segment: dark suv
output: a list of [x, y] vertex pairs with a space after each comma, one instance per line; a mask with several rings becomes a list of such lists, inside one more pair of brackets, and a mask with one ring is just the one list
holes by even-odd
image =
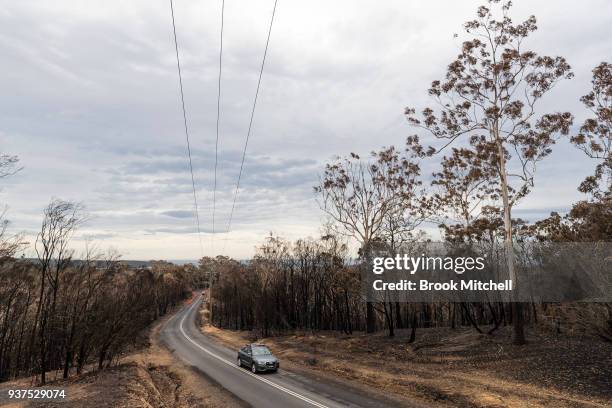
[[253, 373], [269, 371], [277, 371], [279, 367], [279, 363], [278, 360], [264, 344], [247, 344], [238, 351], [237, 362], [237, 366], [245, 366], [249, 367]]

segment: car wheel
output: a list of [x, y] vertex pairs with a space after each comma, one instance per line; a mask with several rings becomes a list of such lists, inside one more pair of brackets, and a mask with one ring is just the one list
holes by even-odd
[[251, 371], [254, 373], [257, 373], [257, 369], [255, 364], [253, 363], [251, 367]]
[[237, 365], [238, 367], [242, 367], [242, 363], [240, 357], [238, 357], [237, 360]]

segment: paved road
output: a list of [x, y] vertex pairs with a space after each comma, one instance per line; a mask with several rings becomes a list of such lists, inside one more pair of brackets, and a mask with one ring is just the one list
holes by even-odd
[[343, 407], [384, 408], [396, 406], [392, 402], [374, 398], [363, 391], [323, 380], [317, 380], [280, 369], [278, 373], [252, 374], [247, 368], [240, 368], [235, 364], [236, 352], [228, 349], [212, 341], [210, 337], [203, 335], [195, 324], [195, 317], [202, 301], [200, 295], [192, 304], [185, 307], [169, 320], [161, 330], [161, 338], [173, 352], [177, 356], [186, 363], [197, 368], [213, 379], [226, 389], [253, 407], [271, 408], [276, 407], [288, 408], [299, 407], [309, 407], [330, 408]]

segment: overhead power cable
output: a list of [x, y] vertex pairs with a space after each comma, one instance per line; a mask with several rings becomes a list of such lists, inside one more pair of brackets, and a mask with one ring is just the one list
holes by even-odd
[[189, 165], [189, 170], [190, 170], [194, 204], [194, 211], [198, 236], [199, 240], [201, 256], [203, 257], [204, 253], [203, 248], [201, 234], [197, 196], [195, 184], [195, 180], [193, 170], [191, 150], [187, 116], [185, 105], [181, 68], [176, 30], [175, 17], [174, 15], [173, 0], [170, 0], [170, 4], [173, 30], [178, 74], [182, 110], [188, 157]]
[[259, 74], [256, 91], [251, 112], [247, 135], [245, 141], [240, 168], [235, 190], [229, 219], [226, 233], [230, 232], [238, 193], [239, 189], [249, 140], [252, 128], [253, 121], [256, 107], [264, 68], [270, 40], [275, 14], [277, 3], [278, 0], [275, 0], [268, 31], [266, 43]]
[[212, 226], [212, 235], [211, 240], [213, 253], [214, 251], [215, 225], [216, 205], [217, 178], [218, 158], [219, 135], [220, 117], [221, 84], [222, 72], [223, 39], [224, 21], [224, 0], [222, 0], [221, 13], [220, 39], [219, 60], [218, 90], [217, 101], [216, 137], [215, 150], [214, 178], [213, 197]]
[[[211, 247], [211, 253], [214, 257], [215, 225], [216, 200], [217, 180], [218, 154], [219, 137], [220, 115], [221, 83], [222, 73], [223, 38], [224, 20], [224, 0], [222, 0], [221, 11], [220, 39], [219, 58], [218, 92], [217, 99], [217, 109], [216, 132], [215, 155], [214, 176], [213, 199], [212, 224]], [[212, 295], [213, 285], [213, 272], [209, 271], [208, 292], [208, 300], [209, 322], [213, 321]]]

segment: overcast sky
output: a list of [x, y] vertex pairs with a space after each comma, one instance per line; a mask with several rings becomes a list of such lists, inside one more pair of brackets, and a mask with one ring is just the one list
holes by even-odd
[[[83, 202], [92, 218], [76, 236], [76, 245], [88, 236], [102, 247], [114, 246], [128, 259], [196, 259], [201, 255], [194, 229], [192, 192], [185, 147], [168, 1], [62, 1], [25, 1], [3, 1], [0, 10], [1, 99], [0, 104], [0, 152], [18, 155], [24, 168], [17, 176], [1, 181], [0, 202], [6, 203], [13, 230], [27, 231], [30, 241], [40, 224], [42, 210], [52, 196]], [[406, 136], [414, 133], [403, 117], [404, 106], [423, 107], [429, 102], [426, 91], [431, 81], [442, 77], [446, 66], [458, 52], [462, 22], [472, 18], [480, 1], [377, 1], [279, 0], [271, 41], [233, 225], [224, 253], [241, 258], [249, 257], [269, 230], [290, 239], [317, 235], [323, 218], [311, 191], [325, 162], [337, 154], [364, 153], [388, 144], [402, 145]], [[175, 15], [183, 68], [186, 104], [191, 128], [193, 156], [205, 254], [221, 252], [224, 235], [218, 234], [213, 245], [210, 232], [214, 154], [220, 14], [221, 1], [175, 0]], [[273, 0], [226, 1], [217, 230], [226, 226], [266, 36]], [[560, 84], [542, 104], [542, 111], [571, 110], [580, 122], [587, 114], [577, 99], [588, 91], [591, 68], [612, 55], [612, 2], [607, 0], [517, 1], [511, 13], [515, 21], [536, 14], [539, 28], [527, 44], [538, 52], [566, 56], [576, 75], [574, 79]], [[539, 166], [534, 193], [520, 204], [515, 214], [536, 220], [581, 198], [575, 187], [595, 166], [565, 142], [559, 142], [552, 156]]]

